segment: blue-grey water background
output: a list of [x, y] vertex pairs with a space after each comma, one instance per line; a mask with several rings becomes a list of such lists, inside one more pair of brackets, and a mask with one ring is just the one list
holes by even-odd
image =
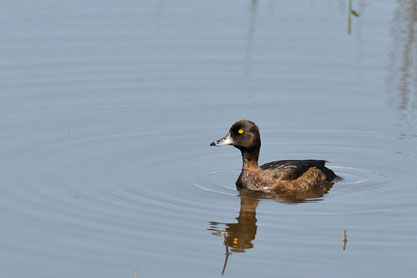
[[[226, 277], [415, 277], [417, 269], [417, 1], [352, 1], [352, 8], [359, 16], [349, 12], [349, 1], [280, 1], [276, 0], [220, 1], [161, 0], [149, 1], [2, 1], [0, 32], [0, 277], [133, 277], [136, 270], [139, 277], [221, 277], [223, 270]], [[327, 159], [332, 169], [344, 179], [333, 186], [327, 194], [297, 204], [278, 199], [246, 199], [233, 186], [241, 166], [240, 153], [232, 147], [210, 148], [209, 143], [224, 136], [233, 122], [244, 117], [259, 124], [262, 136], [261, 163], [282, 159]], [[227, 235], [231, 237], [227, 254], [224, 242]]]

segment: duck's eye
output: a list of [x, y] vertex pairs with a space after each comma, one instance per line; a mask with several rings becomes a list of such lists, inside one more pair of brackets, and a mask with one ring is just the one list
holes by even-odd
[[241, 129], [239, 130], [238, 131], [239, 134], [241, 134], [245, 132]]

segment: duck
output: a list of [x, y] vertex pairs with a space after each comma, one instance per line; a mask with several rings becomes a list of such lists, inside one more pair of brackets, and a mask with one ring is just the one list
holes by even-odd
[[316, 160], [312, 159], [302, 160], [283, 160], [270, 162], [259, 166], [258, 161], [260, 151], [261, 143], [259, 128], [254, 122], [247, 120], [241, 120], [234, 123], [231, 127], [227, 135], [220, 139], [211, 143], [210, 146], [218, 146], [231, 145], [240, 150], [243, 163], [241, 172], [236, 182], [236, 186], [239, 190], [243, 189], [265, 193], [294, 193], [312, 190], [323, 185], [336, 181], [338, 177], [333, 171], [325, 166], [327, 160]]

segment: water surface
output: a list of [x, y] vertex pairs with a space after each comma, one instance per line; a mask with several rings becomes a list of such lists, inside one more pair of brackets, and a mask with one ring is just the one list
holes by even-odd
[[[342, 277], [414, 277], [416, 272], [417, 226], [416, 178], [417, 148], [416, 9], [417, 1], [352, 1], [352, 9], [361, 16], [351, 15], [348, 22], [349, 1], [161, 1], [89, 1], [3, 2], [0, 72], [0, 139], [0, 219], [3, 224], [0, 233], [0, 277], [133, 277], [135, 271], [142, 277], [250, 277], [303, 277], [307, 276]], [[243, 118], [250, 119], [260, 125], [262, 140], [260, 163], [281, 159], [326, 159], [330, 168], [344, 178], [326, 191], [312, 196], [300, 196], [291, 199], [238, 192], [234, 185], [241, 169], [240, 153], [232, 147], [210, 148], [209, 143], [223, 136], [233, 122]]]

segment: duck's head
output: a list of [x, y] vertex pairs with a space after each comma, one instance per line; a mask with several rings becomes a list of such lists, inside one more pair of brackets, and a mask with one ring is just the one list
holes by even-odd
[[247, 120], [240, 120], [232, 125], [227, 135], [221, 139], [211, 143], [210, 146], [216, 146], [231, 145], [237, 148], [243, 152], [254, 152], [258, 153], [261, 145], [259, 130], [255, 123]]

